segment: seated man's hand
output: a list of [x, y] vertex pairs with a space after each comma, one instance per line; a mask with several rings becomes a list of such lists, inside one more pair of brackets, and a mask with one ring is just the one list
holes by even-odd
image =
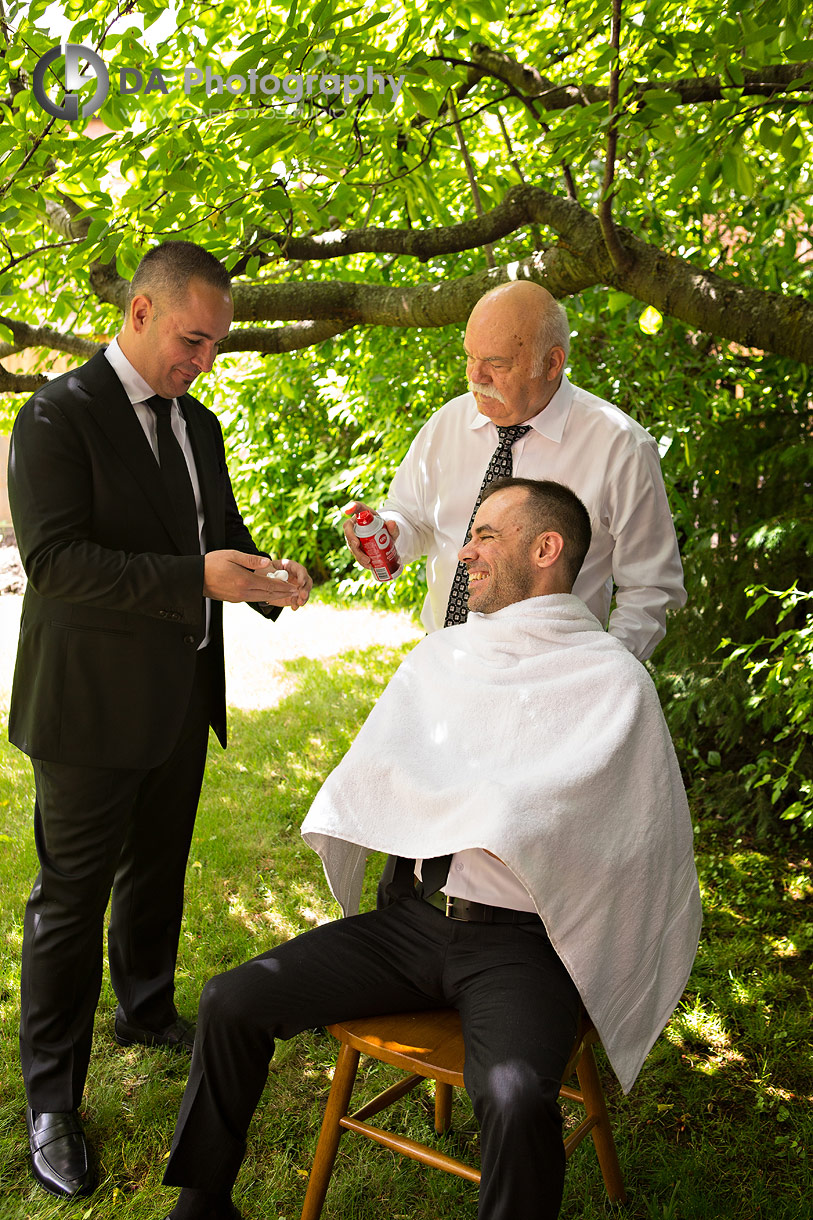
[[[354, 531], [352, 517], [348, 517], [343, 523], [343, 530], [347, 544], [358, 564], [363, 567], [370, 569], [372, 565], [369, 559], [361, 548], [359, 541]], [[355, 514], [365, 509], [371, 512], [376, 511], [362, 502], [353, 501], [343, 509], [345, 514]], [[392, 539], [396, 541], [399, 535], [399, 528], [395, 521], [385, 519], [384, 524]]]
[[[307, 601], [313, 583], [304, 566], [288, 560], [272, 560], [264, 556], [243, 553], [235, 550], [220, 550], [207, 553], [204, 558], [204, 596], [226, 602], [261, 602], [276, 606], [291, 606], [294, 610]], [[269, 573], [283, 570], [288, 573], [288, 580], [269, 578]]]

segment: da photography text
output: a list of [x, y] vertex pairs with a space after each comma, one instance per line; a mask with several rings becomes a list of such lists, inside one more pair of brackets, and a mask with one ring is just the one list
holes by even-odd
[[[378, 72], [369, 66], [362, 72], [317, 72], [280, 74], [253, 67], [242, 73], [232, 73], [218, 65], [186, 64], [179, 82], [176, 70], [166, 72], [158, 65], [145, 69], [129, 66], [118, 68], [119, 89], [122, 96], [159, 93], [168, 96], [181, 90], [186, 97], [202, 89], [208, 98], [217, 95], [276, 97], [285, 102], [297, 102], [316, 96], [338, 100], [346, 106], [362, 95], [390, 95], [391, 104], [396, 104], [406, 78]], [[109, 93], [109, 72], [102, 59], [95, 51], [82, 45], [68, 43], [55, 46], [39, 59], [33, 74], [33, 92], [41, 108], [54, 117], [70, 120], [88, 116], [100, 109]], [[92, 96], [80, 96], [80, 89], [92, 83], [96, 86]], [[56, 82], [62, 99], [56, 102], [51, 96]]]

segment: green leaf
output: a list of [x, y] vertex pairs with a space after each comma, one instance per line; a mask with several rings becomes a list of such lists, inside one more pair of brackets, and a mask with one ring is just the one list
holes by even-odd
[[405, 85], [404, 92], [409, 94], [421, 114], [430, 119], [436, 119], [438, 115], [440, 100], [427, 91], [412, 84]]
[[354, 27], [358, 33], [383, 23], [389, 19], [389, 14], [385, 13], [379, 13], [371, 16], [359, 25]]
[[802, 141], [802, 135], [801, 130], [798, 125], [794, 122], [786, 128], [781, 141], [781, 153], [786, 162], [791, 163], [800, 158], [802, 151], [801, 147]]
[[750, 194], [754, 188], [754, 180], [753, 175], [742, 154], [737, 151], [729, 150], [723, 155], [721, 166], [723, 180], [733, 189], [744, 195]]
[[770, 118], [766, 117], [759, 126], [758, 137], [764, 148], [766, 148], [769, 152], [774, 153], [780, 150], [782, 138], [782, 131]]
[[770, 42], [776, 39], [782, 31], [783, 26], [777, 25], [770, 25], [756, 28], [741, 36], [741, 46], [751, 46], [757, 43], [761, 43]]
[[616, 291], [610, 291], [607, 296], [607, 307], [611, 313], [616, 313], [623, 309], [626, 309], [632, 299], [627, 293]]
[[674, 192], [681, 194], [691, 184], [696, 182], [698, 174], [698, 166], [696, 162], [688, 161], [674, 173], [671, 185]]
[[813, 40], [810, 39], [797, 42], [792, 45], [785, 50], [785, 55], [787, 59], [796, 62], [804, 62], [809, 60], [813, 60]]
[[668, 113], [681, 106], [681, 99], [679, 95], [673, 91], [663, 90], [646, 90], [642, 96], [648, 108], [657, 113]]
[[103, 216], [97, 216], [91, 223], [88, 230], [87, 239], [90, 241], [95, 241], [109, 228], [109, 221]]
[[99, 260], [104, 263], [112, 260], [115, 256], [124, 234], [119, 233], [111, 236], [102, 249], [98, 256]]
[[657, 334], [661, 329], [663, 325], [663, 318], [659, 311], [652, 306], [648, 306], [642, 313], [639, 318], [639, 328], [643, 333], [651, 336]]

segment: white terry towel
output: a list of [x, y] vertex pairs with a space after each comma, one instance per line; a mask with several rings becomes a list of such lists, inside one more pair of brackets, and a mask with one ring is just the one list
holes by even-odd
[[357, 911], [367, 850], [427, 858], [471, 848], [485, 848], [500, 858], [526, 887], [592, 1018], [625, 1093], [629, 1091], [646, 1056], [683, 992], [697, 948], [701, 916], [690, 816], [675, 754], [653, 684], [643, 666], [606, 632], [577, 597], [554, 594], [518, 602], [491, 615], [471, 614], [467, 623], [426, 636], [402, 663], [340, 764], [325, 781], [302, 826], [303, 839], [321, 856], [329, 885], [345, 914]]

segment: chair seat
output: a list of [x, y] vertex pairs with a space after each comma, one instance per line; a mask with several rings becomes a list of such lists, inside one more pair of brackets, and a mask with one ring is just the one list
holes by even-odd
[[328, 1026], [328, 1031], [340, 1042], [345, 1043], [362, 1053], [424, 1077], [439, 1080], [452, 1086], [463, 1087], [464, 1050], [459, 1015], [456, 1009], [438, 1009], [350, 1020]]
[[[479, 1170], [430, 1146], [370, 1124], [368, 1120], [411, 1091], [423, 1079], [435, 1080], [435, 1127], [438, 1134], [448, 1130], [451, 1120], [452, 1087], [463, 1087], [464, 1049], [459, 1013], [454, 1009], [438, 1009], [349, 1020], [332, 1024], [327, 1028], [341, 1045], [300, 1220], [319, 1220], [342, 1134], [347, 1131], [362, 1135], [396, 1152], [475, 1183], [481, 1179]], [[568, 1157], [588, 1133], [592, 1134], [608, 1196], [613, 1201], [624, 1202], [626, 1197], [603, 1093], [592, 1050], [599, 1037], [584, 1010], [563, 1081], [567, 1082], [576, 1071], [580, 1087], [563, 1084], [559, 1095], [584, 1105], [585, 1117], [563, 1142]], [[348, 1111], [361, 1053], [409, 1073], [355, 1112]]]

